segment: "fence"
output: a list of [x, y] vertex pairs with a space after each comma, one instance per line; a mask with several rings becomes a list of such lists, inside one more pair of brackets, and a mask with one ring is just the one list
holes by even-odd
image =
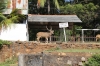
[[[55, 42], [60, 41], [60, 37], [58, 36], [50, 36], [52, 37], [48, 38], [48, 41], [51, 42]], [[44, 38], [40, 38], [41, 43], [42, 42], [46, 42], [46, 39]]]
[[[82, 37], [71, 36], [67, 36], [66, 39], [67, 42], [96, 42], [96, 37], [90, 36], [85, 36], [82, 40]], [[49, 38], [49, 42], [64, 42], [64, 36], [51, 36], [51, 38]], [[45, 42], [45, 39], [43, 38], [41, 38], [41, 42]], [[98, 40], [97, 42], [99, 42]]]
[[73, 42], [71, 41], [78, 42], [96, 42], [96, 38], [94, 37], [89, 36], [85, 37], [82, 39], [82, 37], [74, 37], [70, 36], [72, 37], [68, 37], [68, 42]]

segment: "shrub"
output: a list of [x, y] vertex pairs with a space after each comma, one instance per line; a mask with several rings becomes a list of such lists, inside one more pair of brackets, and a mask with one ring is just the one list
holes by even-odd
[[95, 54], [97, 55], [94, 55], [87, 60], [87, 63], [85, 63], [85, 66], [100, 66], [100, 54]]
[[3, 46], [4, 45], [8, 45], [8, 46], [12, 43], [10, 41], [4, 40], [0, 40], [0, 50]]

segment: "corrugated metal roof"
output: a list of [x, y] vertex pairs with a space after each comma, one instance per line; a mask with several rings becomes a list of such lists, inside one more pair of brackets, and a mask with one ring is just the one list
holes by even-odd
[[78, 15], [28, 15], [28, 22], [83, 22], [76, 16]]

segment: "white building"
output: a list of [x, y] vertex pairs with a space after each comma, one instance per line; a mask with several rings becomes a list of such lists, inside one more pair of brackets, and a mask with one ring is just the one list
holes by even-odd
[[[32, 15], [28, 14], [28, 0], [9, 0], [8, 8], [5, 10], [4, 14], [9, 14], [13, 11], [11, 10], [18, 8], [16, 9], [21, 9], [21, 14], [23, 14], [27, 16], [28, 16], [28, 20], [27, 18], [23, 23], [17, 24], [12, 24], [12, 28], [10, 29], [9, 27], [6, 31], [2, 31], [0, 35], [0, 39], [7, 40], [18, 41], [16, 40], [25, 41], [29, 41], [29, 38], [28, 27], [31, 27], [34, 29], [38, 29], [37, 28], [41, 29], [45, 29], [46, 24], [47, 25], [51, 26], [56, 29], [60, 28], [59, 27], [59, 23], [64, 23], [69, 22], [67, 23], [71, 22], [69, 23], [73, 22], [71, 23], [78, 22], [83, 22], [75, 15]], [[29, 26], [28, 25], [29, 23]]]

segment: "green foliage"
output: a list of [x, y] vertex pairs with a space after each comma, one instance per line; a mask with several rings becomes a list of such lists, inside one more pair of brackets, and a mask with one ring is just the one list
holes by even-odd
[[[6, 61], [2, 63], [0, 63], [0, 66], [11, 66], [11, 64], [14, 64], [18, 62], [18, 58], [17, 57], [14, 57], [6, 59]], [[17, 66], [17, 65], [16, 64], [16, 66]]]
[[59, 5], [58, 0], [53, 0], [55, 4], [55, 6], [58, 8], [56, 9], [60, 9]]
[[11, 22], [20, 22], [18, 21], [23, 20], [27, 17], [21, 14], [20, 13], [20, 9], [16, 9], [14, 10], [6, 17], [9, 18], [13, 21]]
[[[97, 17], [98, 17], [98, 12], [97, 12], [99, 8], [99, 6], [97, 5], [92, 4], [94, 3], [88, 3], [86, 4], [66, 4], [60, 7], [61, 11], [61, 14], [73, 15], [73, 14], [77, 15], [80, 19], [81, 21], [82, 19], [82, 23], [80, 24], [75, 24], [73, 25], [78, 25], [73, 27], [73, 31], [74, 33], [72, 34], [81, 33], [75, 29], [79, 26], [78, 30], [79, 28], [82, 29], [82, 28], [87, 29], [94, 29], [96, 24], [98, 23], [95, 22]], [[89, 33], [92, 34], [92, 31]], [[81, 28], [79, 27], [81, 26]], [[99, 21], [98, 22], [99, 24]], [[78, 32], [75, 32], [76, 31]], [[87, 34], [87, 33], [86, 32], [86, 34]]]
[[2, 13], [5, 9], [8, 3], [6, 2], [9, 0], [0, 0], [0, 13]]
[[100, 49], [81, 49], [83, 50], [79, 49], [77, 49], [73, 48], [75, 49], [71, 48], [63, 49], [59, 46], [59, 47], [54, 48], [46, 50], [46, 51], [50, 52], [48, 51], [55, 52], [80, 52], [84, 53], [82, 52], [89, 53], [94, 53], [92, 54], [96, 53], [100, 54]]
[[39, 0], [40, 2], [40, 7], [44, 7], [44, 6], [46, 2], [46, 0]]
[[100, 54], [95, 54], [97, 55], [93, 55], [92, 57], [88, 59], [87, 63], [85, 63], [85, 66], [100, 66]]
[[97, 14], [95, 11], [99, 8], [99, 6], [92, 4], [94, 3], [91, 3], [87, 4], [83, 4], [85, 5], [79, 4], [70, 5], [72, 4], [66, 4], [65, 6], [61, 6], [61, 13], [68, 14], [75, 14], [79, 16], [79, 18], [83, 19], [81, 20], [85, 22], [87, 21], [85, 20], [91, 21], [93, 17], [94, 18], [95, 18]]
[[[10, 25], [13, 23], [11, 19], [5, 19], [1, 22], [0, 23], [0, 27], [5, 30], [9, 27], [12, 27]], [[2, 26], [3, 26], [3, 27], [2, 28]]]
[[[29, 14], [44, 14], [42, 15], [47, 14], [55, 14], [59, 13], [58, 10], [60, 9], [59, 2], [59, 1], [62, 2], [61, 0], [28, 0], [29, 4]], [[49, 3], [50, 5], [47, 4]], [[48, 2], [48, 1], [49, 1], [50, 2]], [[38, 4], [38, 5], [37, 6], [37, 4]], [[50, 7], [50, 8], [49, 9], [49, 7]]]
[[6, 18], [1, 12], [0, 14], [0, 22], [3, 20], [7, 19]]
[[49, 52], [60, 50], [60, 48], [58, 47], [54, 48], [52, 48], [48, 50], [45, 50]]
[[[40, 6], [38, 7], [44, 7], [44, 6], [46, 2], [47, 1], [49, 1], [49, 3], [52, 1], [50, 0], [51, 1], [47, 0], [38, 0], [38, 3], [41, 3], [39, 4]], [[57, 8], [58, 9], [59, 9], [59, 5], [58, 0], [53, 0], [54, 3]]]
[[0, 40], [0, 50], [3, 46], [4, 45], [8, 45], [8, 46], [12, 43], [10, 41], [4, 40]]
[[60, 32], [59, 30], [55, 30], [54, 33], [55, 36], [59, 36]]
[[72, 34], [73, 32], [76, 36], [76, 34], [80, 35], [80, 31], [76, 29], [82, 29], [82, 26], [74, 25], [73, 27]]
[[12, 11], [11, 14], [10, 14], [6, 16], [2, 14], [0, 14], [0, 31], [3, 30], [7, 30], [7, 28], [11, 28], [11, 24], [18, 22], [20, 22], [22, 19], [22, 23], [23, 21], [26, 17], [24, 15], [20, 14], [19, 9], [16, 9]]
[[7, 28], [11, 28], [11, 25], [14, 23], [22, 21], [23, 23], [23, 21], [26, 17], [24, 15], [20, 14], [19, 9], [14, 9], [16, 10], [13, 10], [10, 14], [6, 16], [2, 14], [0, 14], [0, 31], [1, 31], [4, 30], [2, 31], [9, 29]]

